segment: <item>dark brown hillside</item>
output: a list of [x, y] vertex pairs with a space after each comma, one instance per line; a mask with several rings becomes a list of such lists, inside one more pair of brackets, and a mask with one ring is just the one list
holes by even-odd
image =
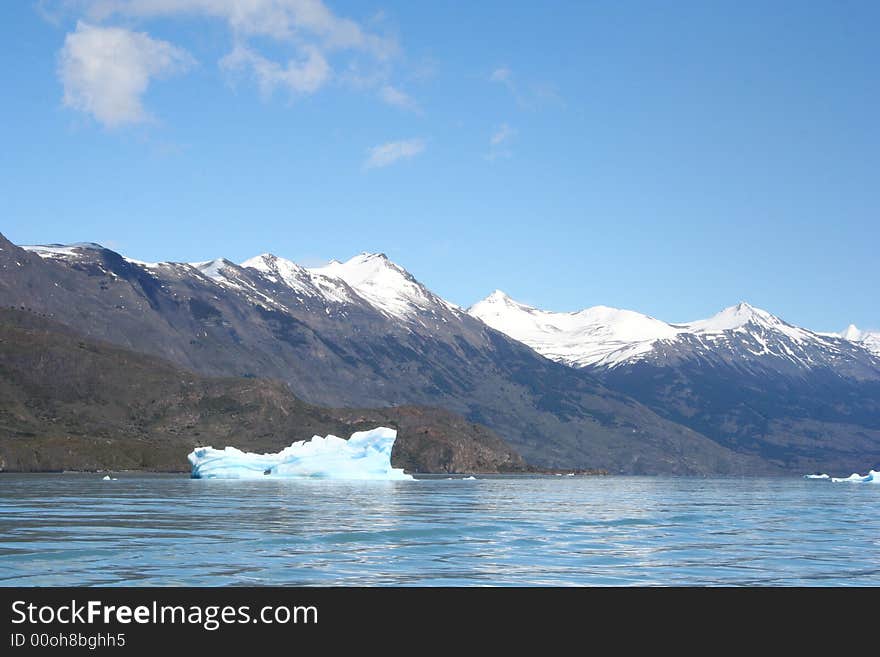
[[158, 471], [187, 471], [186, 455], [195, 445], [234, 446], [253, 451], [276, 451], [294, 441], [331, 433], [346, 437], [352, 432], [382, 425], [398, 428], [399, 434], [392, 460], [396, 466], [419, 472], [492, 472], [525, 470], [524, 461], [493, 432], [444, 410], [410, 406], [372, 410], [326, 409], [296, 399], [284, 383], [252, 378], [211, 378], [198, 375], [161, 360], [88, 339], [47, 318], [19, 309], [4, 309], [0, 311], [0, 471], [138, 469]]

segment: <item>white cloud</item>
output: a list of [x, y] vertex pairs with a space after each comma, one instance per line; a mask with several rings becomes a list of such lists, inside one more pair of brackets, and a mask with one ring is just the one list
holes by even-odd
[[482, 157], [489, 162], [494, 162], [498, 160], [507, 159], [511, 159], [513, 156], [513, 152], [508, 149], [492, 149]]
[[386, 84], [380, 89], [379, 94], [381, 100], [387, 104], [403, 109], [418, 112], [419, 110], [419, 105], [413, 98], [401, 90], [390, 85]]
[[252, 37], [268, 37], [281, 41], [309, 41], [325, 50], [357, 50], [368, 52], [382, 60], [392, 56], [399, 51], [398, 43], [392, 38], [369, 32], [354, 20], [336, 15], [320, 0], [79, 0], [93, 20], [105, 20], [114, 16], [139, 19], [176, 17], [189, 15], [216, 18], [226, 21], [237, 39]]
[[412, 139], [400, 141], [390, 142], [369, 149], [367, 159], [364, 164], [364, 169], [383, 168], [403, 159], [410, 159], [421, 153], [425, 150], [425, 143], [423, 139]]
[[493, 146], [497, 146], [508, 140], [515, 134], [515, 130], [510, 127], [507, 123], [502, 123], [493, 133], [490, 139], [490, 144]]
[[[265, 98], [282, 89], [294, 95], [312, 94], [331, 83], [374, 95], [388, 105], [417, 112], [420, 106], [411, 96], [392, 84], [393, 60], [400, 50], [396, 39], [381, 33], [381, 21], [361, 22], [336, 14], [321, 0], [45, 0], [46, 4], [58, 7], [59, 14], [72, 11], [90, 21], [79, 23], [76, 31], [69, 34], [61, 55], [59, 75], [64, 86], [64, 104], [90, 113], [106, 125], [120, 125], [150, 118], [141, 101], [151, 79], [185, 69], [194, 60], [182, 49], [132, 28], [146, 21], [195, 19], [222, 21], [230, 30], [231, 50], [217, 62], [222, 70], [232, 75], [246, 75]], [[113, 22], [123, 22], [127, 27], [110, 27]]]
[[500, 82], [504, 83], [510, 81], [512, 74], [511, 70], [505, 67], [501, 67], [496, 69], [492, 72], [490, 76], [490, 80], [494, 82]]
[[[298, 95], [314, 93], [330, 81], [357, 89], [375, 90], [383, 101], [391, 105], [418, 111], [418, 104], [406, 94], [390, 84], [391, 60], [401, 50], [395, 38], [378, 33], [374, 22], [369, 26], [336, 14], [320, 0], [54, 0], [57, 6], [77, 11], [97, 23], [121, 20], [128, 24], [157, 19], [174, 19], [191, 17], [218, 20], [228, 25], [234, 48], [218, 62], [222, 70], [232, 73], [249, 73], [264, 96], [269, 96], [280, 87]], [[125, 85], [137, 83], [122, 76], [116, 82], [120, 88], [111, 90], [109, 83], [100, 89], [89, 102], [96, 104], [115, 95], [131, 99], [132, 93], [125, 93]], [[94, 27], [110, 34], [138, 34], [135, 40], [163, 44], [172, 52], [183, 53], [168, 42], [154, 40], [145, 34], [109, 27]], [[294, 57], [270, 57], [262, 47], [267, 39], [274, 41], [273, 50], [288, 50]], [[136, 101], [127, 116], [140, 118], [125, 118], [115, 124], [141, 120], [146, 114]], [[69, 101], [65, 90], [65, 103], [81, 106], [85, 103], [79, 95]], [[68, 37], [77, 40], [77, 32]], [[67, 57], [67, 45], [62, 56]]]
[[185, 15], [214, 17], [227, 22], [237, 38], [263, 36], [281, 40], [312, 40], [323, 49], [348, 49], [368, 52], [382, 59], [392, 56], [399, 50], [395, 39], [369, 32], [355, 21], [335, 14], [320, 0], [79, 0], [93, 20], [103, 20], [115, 16], [138, 18], [173, 17]]
[[142, 32], [136, 32], [121, 28], [95, 26], [79, 21], [75, 31], [67, 35], [59, 59], [59, 75], [64, 89], [63, 102], [68, 107], [88, 113], [109, 128], [149, 120], [150, 116], [143, 106], [142, 98], [152, 79], [183, 71], [192, 66], [195, 62], [187, 52], [165, 41], [154, 39]]
[[291, 60], [284, 66], [267, 59], [245, 46], [237, 45], [232, 52], [225, 56], [220, 62], [221, 68], [228, 71], [243, 71], [248, 70], [253, 73], [263, 97], [270, 97], [277, 87], [283, 87], [295, 94], [307, 94], [314, 93], [329, 79], [331, 72], [330, 66], [320, 51], [312, 46], [303, 46], [302, 51], [305, 58], [301, 61]]
[[489, 138], [489, 151], [482, 157], [491, 162], [501, 159], [508, 159], [514, 156], [508, 145], [510, 140], [515, 136], [516, 130], [505, 122], [495, 128]]
[[489, 76], [489, 81], [503, 85], [511, 93], [520, 109], [533, 110], [545, 105], [554, 105], [558, 107], [564, 107], [565, 103], [554, 86], [543, 82], [523, 82], [517, 79], [512, 70], [506, 67], [498, 67]]

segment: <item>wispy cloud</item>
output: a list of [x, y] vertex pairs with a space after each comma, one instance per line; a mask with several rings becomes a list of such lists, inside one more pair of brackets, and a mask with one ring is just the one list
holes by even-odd
[[165, 41], [154, 39], [145, 33], [116, 27], [101, 27], [79, 21], [74, 32], [67, 35], [59, 59], [58, 73], [63, 86], [63, 102], [66, 106], [89, 114], [105, 126], [112, 127], [147, 121], [152, 117], [143, 106], [142, 98], [152, 79], [184, 71], [194, 65], [194, 59], [184, 50]]
[[231, 52], [220, 60], [221, 69], [231, 72], [248, 72], [253, 75], [263, 96], [269, 98], [278, 87], [284, 88], [293, 94], [310, 94], [315, 92], [330, 78], [330, 67], [326, 59], [317, 48], [306, 46], [302, 48], [304, 57], [301, 61], [291, 60], [284, 66], [266, 58], [246, 46], [238, 45]]
[[115, 16], [135, 19], [164, 17], [199, 16], [218, 18], [227, 22], [236, 38], [268, 37], [281, 41], [295, 41], [314, 44], [324, 50], [360, 50], [384, 59], [398, 52], [398, 45], [394, 39], [370, 32], [354, 20], [338, 16], [320, 0], [79, 0], [93, 20], [103, 20]]
[[483, 157], [490, 162], [500, 159], [507, 159], [513, 157], [513, 153], [509, 147], [509, 142], [516, 134], [516, 130], [505, 122], [497, 126], [491, 134], [489, 140], [489, 150]]
[[390, 142], [373, 147], [368, 150], [368, 156], [364, 164], [364, 169], [384, 168], [401, 160], [410, 159], [418, 155], [424, 151], [426, 146], [424, 140], [420, 138]]
[[490, 76], [490, 80], [494, 82], [509, 83], [512, 77], [512, 73], [510, 69], [506, 67], [499, 67], [492, 72]]
[[399, 89], [387, 83], [380, 89], [379, 94], [382, 101], [389, 105], [402, 109], [417, 112], [421, 111], [419, 105], [411, 96]]
[[544, 105], [555, 105], [564, 108], [564, 101], [554, 86], [544, 82], [521, 82], [509, 67], [498, 67], [491, 72], [488, 78], [491, 82], [503, 85], [511, 94], [520, 108], [532, 110]]
[[[335, 13], [320, 0], [44, 0], [40, 8], [47, 4], [59, 8], [54, 12], [47, 9], [42, 13], [51, 18], [72, 10], [85, 19], [67, 39], [58, 71], [65, 88], [64, 105], [90, 113], [109, 126], [142, 121], [149, 116], [140, 102], [152, 78], [186, 69], [191, 59], [182, 48], [130, 28], [147, 20], [196, 18], [219, 20], [227, 24], [232, 38], [232, 49], [218, 61], [221, 70], [231, 75], [246, 75], [265, 98], [282, 88], [294, 95], [314, 94], [331, 82], [378, 95], [384, 103], [418, 112], [416, 100], [392, 84], [392, 60], [401, 52], [396, 38], [380, 33], [380, 20], [365, 25]], [[294, 56], [280, 59], [268, 53], [286, 50]], [[111, 25], [122, 22], [125, 27]]]
[[497, 146], [510, 139], [515, 134], [515, 130], [506, 123], [502, 123], [493, 133], [490, 138], [490, 145]]

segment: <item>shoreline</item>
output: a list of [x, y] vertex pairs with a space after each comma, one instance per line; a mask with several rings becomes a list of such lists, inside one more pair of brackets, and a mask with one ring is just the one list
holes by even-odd
[[[769, 480], [792, 479], [805, 481], [802, 474], [797, 473], [761, 474], [748, 475], [744, 474], [703, 474], [699, 475], [658, 473], [654, 474], [631, 474], [587, 471], [583, 472], [561, 471], [521, 471], [519, 472], [462, 472], [448, 473], [406, 472], [418, 480], [434, 480], [463, 479], [471, 476], [486, 479], [546, 478], [563, 479], [592, 477], [617, 479], [624, 478], [703, 480]], [[66, 470], [20, 471], [5, 470], [0, 472], [0, 480], [5, 475], [32, 475], [36, 476], [59, 475], [87, 476], [122, 475], [152, 477], [177, 477], [191, 479], [190, 471], [122, 470]], [[266, 478], [273, 481], [345, 481], [339, 480], [309, 478]], [[228, 480], [230, 481], [262, 481], [257, 479]]]

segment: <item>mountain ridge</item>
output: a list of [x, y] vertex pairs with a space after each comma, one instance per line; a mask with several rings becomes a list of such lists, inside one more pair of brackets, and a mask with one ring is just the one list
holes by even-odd
[[170, 360], [207, 376], [255, 376], [282, 380], [306, 402], [334, 407], [367, 407], [412, 404], [438, 406], [495, 430], [534, 466], [603, 469], [613, 472], [686, 474], [776, 472], [780, 466], [725, 448], [695, 431], [664, 418], [627, 395], [607, 388], [594, 377], [548, 360], [433, 295], [418, 294], [423, 303], [404, 319], [378, 309], [353, 290], [352, 301], [341, 303], [304, 294], [255, 269], [220, 260], [202, 270], [190, 264], [137, 264], [110, 250], [75, 248], [46, 257], [17, 248], [3, 238], [0, 244], [0, 302], [49, 313], [87, 335]]
[[[747, 334], [762, 351], [748, 350], [753, 356], [766, 354], [790, 360], [797, 366], [808, 368], [817, 366], [812, 356], [803, 354], [803, 345], [810, 343], [831, 353], [820, 363], [826, 366], [844, 355], [851, 360], [863, 359], [873, 378], [880, 375], [880, 362], [866, 345], [843, 334], [823, 334], [789, 324], [767, 311], [753, 306], [744, 301], [721, 310], [710, 318], [680, 323], [668, 323], [635, 311], [599, 306], [595, 306], [568, 313], [546, 311], [515, 301], [497, 289], [485, 299], [470, 307], [468, 312], [491, 326], [524, 343], [550, 358], [575, 367], [592, 368], [612, 368], [644, 359], [656, 358], [677, 341], [684, 340], [705, 345], [736, 333]], [[762, 336], [769, 333], [780, 334], [785, 338], [778, 342], [775, 353]]]
[[604, 332], [589, 323], [598, 311], [590, 308], [576, 313], [551, 313], [520, 304], [497, 292], [470, 309], [473, 314], [552, 359], [594, 374], [607, 386], [637, 399], [664, 417], [691, 428], [732, 449], [784, 464], [788, 469], [808, 469], [817, 448], [828, 465], [841, 466], [860, 456], [870, 464], [880, 461], [880, 359], [858, 341], [864, 334], [850, 330], [848, 335], [822, 334], [798, 327], [745, 302], [728, 307], [708, 319], [669, 325], [636, 313], [636, 322], [650, 331], [629, 342], [620, 338], [632, 327], [632, 312], [598, 307], [605, 320], [629, 321], [629, 327], [603, 325]]

